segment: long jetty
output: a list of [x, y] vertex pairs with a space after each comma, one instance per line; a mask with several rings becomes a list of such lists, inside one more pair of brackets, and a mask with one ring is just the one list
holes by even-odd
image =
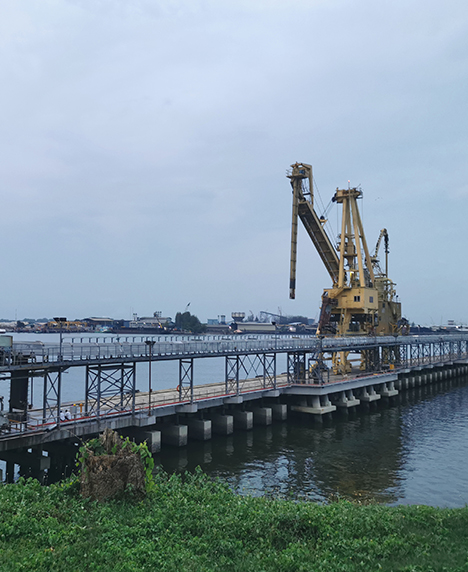
[[[59, 459], [74, 451], [80, 439], [94, 435], [108, 427], [138, 439], [146, 439], [152, 451], [157, 452], [163, 446], [185, 446], [190, 439], [207, 440], [214, 433], [229, 434], [236, 430], [249, 430], [256, 424], [268, 425], [274, 421], [284, 421], [288, 415], [309, 414], [316, 418], [384, 398], [393, 398], [406, 389], [468, 373], [468, 334], [441, 335], [321, 338], [310, 336], [201, 336], [197, 338], [166, 336], [95, 338], [76, 338], [57, 344], [37, 342], [19, 343], [0, 348], [0, 377], [10, 382], [9, 407], [0, 413], [0, 458], [7, 462], [7, 479], [13, 479], [14, 464], [29, 468], [40, 478], [51, 466], [51, 458]], [[170, 389], [154, 389], [151, 384], [151, 362], [178, 361], [178, 384]], [[194, 361], [213, 358], [224, 358], [226, 375], [218, 383], [202, 384], [195, 379]], [[65, 371], [79, 367], [85, 370], [85, 390], [81, 399], [66, 404], [62, 398]], [[359, 355], [359, 365], [345, 375], [332, 373], [323, 358], [338, 351]], [[137, 391], [136, 365], [141, 362], [148, 363], [148, 392]], [[43, 384], [41, 406], [28, 403], [29, 389], [33, 379], [40, 377]], [[287, 372], [277, 373], [278, 354], [286, 355]]]

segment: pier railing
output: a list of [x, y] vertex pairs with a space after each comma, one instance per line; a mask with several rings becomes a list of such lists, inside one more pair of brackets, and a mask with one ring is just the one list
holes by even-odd
[[134, 342], [123, 341], [103, 342], [64, 342], [60, 344], [50, 344], [39, 342], [18, 342], [13, 344], [12, 348], [0, 348], [0, 368], [4, 370], [30, 367], [32, 365], [41, 365], [60, 364], [68, 367], [82, 365], [92, 362], [112, 362], [175, 359], [186, 357], [211, 357], [242, 354], [271, 352], [276, 353], [308, 351], [306, 352], [335, 352], [342, 351], [359, 352], [363, 350], [388, 346], [415, 347], [437, 347], [443, 345], [452, 345], [457, 342], [464, 343], [468, 342], [468, 334], [450, 334], [446, 335], [400, 336], [369, 336], [320, 339], [314, 336], [293, 337], [275, 336], [253, 338], [251, 337], [234, 337], [230, 339], [202, 338], [195, 341], [187, 340], [159, 340], [149, 337], [146, 341]]

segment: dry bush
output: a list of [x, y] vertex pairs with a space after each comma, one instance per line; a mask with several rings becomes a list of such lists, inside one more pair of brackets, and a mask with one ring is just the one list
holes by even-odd
[[130, 493], [138, 498], [143, 498], [146, 494], [147, 475], [142, 455], [137, 450], [140, 446], [132, 444], [128, 439], [124, 440], [114, 431], [108, 429], [97, 439], [93, 439], [80, 448], [81, 473], [80, 475], [81, 493], [83, 497], [90, 498], [101, 502], [107, 500], [123, 497], [126, 493]]

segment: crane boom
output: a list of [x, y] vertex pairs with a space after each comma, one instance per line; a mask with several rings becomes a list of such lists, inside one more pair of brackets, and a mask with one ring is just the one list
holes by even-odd
[[[313, 207], [313, 194], [312, 167], [304, 163], [298, 163], [291, 165], [292, 170], [288, 177], [291, 181], [291, 185], [293, 190], [293, 202], [291, 248], [290, 296], [290, 298], [295, 299], [296, 266], [297, 248], [297, 237], [298, 217], [300, 218], [306, 230], [332, 279], [334, 285], [338, 282], [339, 268], [339, 259], [335, 250], [322, 224]], [[304, 193], [303, 183], [304, 179], [308, 180], [308, 192]], [[309, 194], [309, 201], [305, 195], [304, 194]]]

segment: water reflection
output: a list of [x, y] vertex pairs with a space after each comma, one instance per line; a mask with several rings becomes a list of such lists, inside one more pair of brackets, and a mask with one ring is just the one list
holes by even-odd
[[258, 495], [280, 495], [323, 501], [335, 496], [389, 504], [402, 503], [416, 503], [443, 506], [461, 506], [468, 502], [468, 457], [467, 453], [468, 433], [468, 379], [462, 378], [437, 383], [404, 392], [395, 399], [377, 402], [317, 423], [308, 416], [290, 416], [287, 422], [266, 427], [256, 427], [250, 432], [237, 432], [228, 437], [214, 436], [210, 442], [191, 443], [187, 449], [164, 449], [157, 459], [167, 471], [193, 471], [198, 464], [211, 476], [220, 477], [239, 493]]

